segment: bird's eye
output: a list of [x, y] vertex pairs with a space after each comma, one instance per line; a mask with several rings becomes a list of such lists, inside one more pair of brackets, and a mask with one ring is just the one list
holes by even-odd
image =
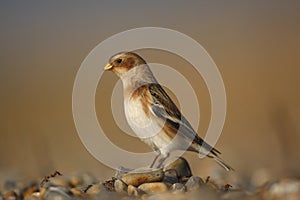
[[122, 59], [118, 58], [120, 59], [116, 59], [116, 63], [120, 64], [122, 61]]

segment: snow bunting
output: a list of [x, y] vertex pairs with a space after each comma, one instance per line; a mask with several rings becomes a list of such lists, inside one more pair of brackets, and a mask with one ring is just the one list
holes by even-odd
[[144, 142], [157, 152], [158, 154], [151, 165], [153, 167], [160, 155], [162, 157], [157, 166], [159, 168], [172, 151], [179, 150], [185, 151], [186, 150], [206, 155], [208, 157], [213, 159], [224, 168], [229, 171], [233, 169], [223, 161], [218, 155], [220, 152], [208, 144], [199, 137], [188, 121], [181, 113], [175, 104], [155, 78], [149, 67], [143, 58], [132, 52], [124, 52], [115, 55], [110, 58], [109, 63], [105, 66], [104, 70], [108, 70], [113, 72], [118, 76], [119, 76], [123, 84], [125, 116], [130, 126], [142, 141]]

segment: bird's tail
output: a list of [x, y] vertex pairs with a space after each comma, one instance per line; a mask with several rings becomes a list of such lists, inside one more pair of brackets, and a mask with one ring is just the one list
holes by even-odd
[[213, 161], [215, 161], [222, 167], [226, 170], [228, 171], [232, 170], [233, 172], [234, 170], [232, 167], [225, 163], [226, 162], [219, 157], [214, 155], [213, 156], [212, 158], [215, 160]]
[[206, 156], [210, 158], [214, 159], [215, 163], [216, 162], [222, 167], [226, 170], [228, 171], [232, 170], [233, 172], [234, 170], [232, 167], [225, 163], [225, 161], [219, 157], [219, 154], [221, 154], [217, 149], [213, 148], [210, 151], [210, 152], [205, 151], [205, 148], [203, 153], [203, 151], [201, 152], [200, 150], [199, 156], [204, 154], [205, 155], [204, 153], [206, 152], [207, 154]]

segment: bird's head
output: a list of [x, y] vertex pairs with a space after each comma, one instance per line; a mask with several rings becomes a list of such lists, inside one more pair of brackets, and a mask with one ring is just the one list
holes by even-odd
[[130, 70], [136, 67], [142, 66], [146, 64], [145, 60], [141, 57], [135, 53], [131, 52], [121, 52], [123, 53], [119, 53], [111, 57], [108, 63], [104, 68], [104, 70], [108, 71], [112, 71], [117, 75], [120, 77], [121, 77], [125, 74]]

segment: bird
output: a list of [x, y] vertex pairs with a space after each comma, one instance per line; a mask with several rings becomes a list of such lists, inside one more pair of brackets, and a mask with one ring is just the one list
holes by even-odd
[[[161, 167], [165, 160], [169, 157], [170, 153], [177, 150], [182, 151], [189, 151], [198, 153], [199, 155], [205, 155], [215, 161], [227, 171], [234, 170], [220, 158], [221, 152], [207, 143], [200, 137], [187, 120], [167, 93], [156, 79], [149, 66], [145, 60], [141, 56], [134, 52], [121, 52], [114, 55], [109, 59], [108, 63], [104, 68], [105, 71], [111, 71], [121, 79], [123, 85], [124, 105], [124, 110], [127, 121], [130, 126], [143, 142], [150, 146], [157, 154], [150, 167], [153, 167], [156, 163], [158, 168]], [[157, 160], [160, 156], [159, 163]]]

